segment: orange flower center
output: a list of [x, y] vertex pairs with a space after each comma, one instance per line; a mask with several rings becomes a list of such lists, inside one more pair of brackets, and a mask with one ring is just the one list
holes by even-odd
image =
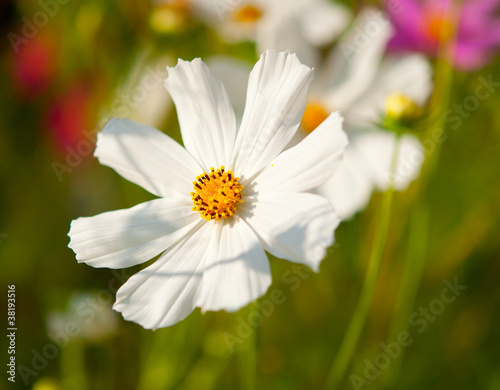
[[203, 174], [197, 177], [197, 181], [193, 181], [194, 189], [191, 195], [194, 206], [191, 210], [200, 212], [200, 216], [207, 221], [216, 219], [217, 223], [221, 218], [227, 218], [231, 216], [235, 213], [237, 204], [242, 202], [242, 196], [241, 192], [244, 187], [238, 182], [239, 178], [234, 176], [231, 170], [225, 172], [225, 167], [221, 165], [220, 169], [216, 170], [212, 167], [210, 173], [203, 172]]
[[257, 21], [261, 18], [262, 14], [261, 10], [255, 6], [251, 5], [246, 5], [235, 11], [235, 18], [237, 22], [244, 23], [253, 23]]
[[302, 127], [306, 132], [310, 133], [314, 130], [328, 117], [328, 113], [323, 106], [317, 103], [307, 104], [301, 123]]
[[453, 24], [450, 18], [446, 16], [444, 12], [434, 10], [428, 11], [424, 18], [423, 31], [428, 40], [433, 43], [436, 44], [448, 42], [453, 36], [454, 29]]

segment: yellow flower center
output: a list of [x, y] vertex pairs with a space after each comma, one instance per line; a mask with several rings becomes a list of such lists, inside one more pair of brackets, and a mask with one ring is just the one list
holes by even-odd
[[188, 21], [190, 12], [190, 3], [186, 0], [171, 0], [154, 8], [149, 18], [150, 26], [156, 31], [160, 33], [168, 33], [177, 32], [183, 29], [186, 25]]
[[191, 210], [200, 212], [201, 218], [208, 220], [217, 220], [230, 217], [235, 213], [237, 204], [242, 202], [242, 196], [241, 192], [244, 187], [238, 182], [239, 178], [234, 176], [231, 170], [225, 172], [225, 167], [221, 165], [220, 169], [215, 170], [212, 166], [210, 173], [203, 172], [203, 174], [197, 177], [197, 181], [193, 182], [194, 190], [191, 194], [194, 206]]
[[408, 120], [416, 118], [420, 112], [420, 107], [410, 98], [400, 93], [393, 93], [386, 98], [385, 105], [386, 111], [388, 116], [395, 119], [400, 120]]
[[323, 121], [327, 119], [328, 114], [324, 107], [317, 103], [313, 103], [307, 105], [305, 109], [304, 114], [302, 118], [301, 124], [303, 128], [306, 132], [310, 133], [318, 127]]
[[244, 23], [253, 23], [260, 19], [262, 15], [262, 11], [260, 9], [255, 6], [251, 5], [246, 5], [236, 10], [235, 14], [235, 18], [237, 22]]

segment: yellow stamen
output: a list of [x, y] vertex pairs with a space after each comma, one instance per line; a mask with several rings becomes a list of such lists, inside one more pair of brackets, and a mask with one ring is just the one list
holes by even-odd
[[262, 11], [258, 8], [255, 6], [251, 5], [247, 5], [235, 11], [235, 18], [237, 22], [244, 23], [253, 23], [260, 19], [262, 15]]
[[244, 188], [239, 182], [239, 177], [234, 177], [232, 171], [226, 171], [223, 165], [219, 169], [215, 170], [213, 166], [208, 174], [205, 172], [196, 178], [198, 180], [193, 182], [194, 190], [191, 194], [194, 206], [191, 210], [200, 212], [200, 216], [208, 221], [214, 219], [218, 222], [222, 218], [227, 218], [231, 216], [235, 213], [237, 204], [242, 202], [242, 189]]
[[303, 128], [306, 132], [310, 133], [318, 127], [328, 116], [327, 112], [323, 106], [317, 103], [307, 104], [304, 114], [302, 118], [301, 124]]

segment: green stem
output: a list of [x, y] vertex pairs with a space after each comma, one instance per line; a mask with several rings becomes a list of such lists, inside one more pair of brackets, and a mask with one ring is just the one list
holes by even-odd
[[89, 388], [87, 381], [85, 362], [85, 344], [83, 340], [73, 340], [62, 350], [61, 357], [61, 384], [64, 389], [73, 390], [85, 390]]
[[[435, 147], [427, 157], [423, 167], [416, 200], [412, 209], [410, 220], [409, 241], [408, 246], [398, 298], [395, 303], [394, 314], [389, 330], [388, 340], [395, 340], [399, 333], [408, 329], [408, 319], [414, 307], [418, 291], [427, 260], [428, 233], [430, 226], [430, 218], [431, 210], [425, 198], [430, 181], [437, 169], [441, 147], [441, 143], [436, 143]], [[453, 69], [446, 58], [446, 52], [447, 48], [443, 46], [436, 63], [435, 79], [437, 84], [431, 101], [430, 108], [435, 118], [431, 118], [428, 129], [425, 134], [425, 139], [430, 140], [435, 129], [440, 129], [444, 131], [445, 123], [444, 114], [449, 105], [453, 78]], [[393, 388], [398, 378], [404, 354], [403, 350], [401, 356], [391, 365], [391, 369], [382, 378], [382, 388]]]
[[[251, 327], [253, 331], [248, 339], [238, 348], [237, 353], [240, 377], [242, 382], [240, 388], [248, 390], [255, 390], [259, 388], [258, 362], [259, 356], [259, 340], [260, 338], [259, 333], [260, 326], [256, 327]], [[249, 306], [249, 310], [246, 313], [245, 317], [248, 318], [248, 314], [251, 312], [255, 312], [259, 313], [259, 317], [261, 320], [260, 304], [260, 300], [256, 300], [253, 304]], [[258, 320], [256, 321], [259, 323], [262, 321]]]
[[395, 145], [392, 158], [391, 169], [391, 182], [389, 188], [384, 195], [380, 211], [379, 223], [369, 261], [368, 267], [360, 297], [337, 355], [333, 362], [327, 378], [326, 388], [337, 388], [342, 381], [359, 339], [368, 314], [374, 293], [383, 257], [389, 226], [394, 191], [393, 186], [393, 182], [399, 151], [400, 139], [398, 135]]

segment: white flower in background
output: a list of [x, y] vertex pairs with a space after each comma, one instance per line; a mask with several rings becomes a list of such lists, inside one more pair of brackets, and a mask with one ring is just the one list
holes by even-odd
[[339, 220], [329, 202], [321, 196], [305, 192], [318, 186], [333, 174], [339, 163], [347, 141], [339, 114], [334, 112], [307, 138], [296, 146], [281, 153], [297, 131], [305, 105], [308, 86], [312, 78], [312, 70], [299, 62], [295, 55], [270, 51], [262, 55], [250, 75], [245, 112], [238, 132], [234, 112], [225, 89], [200, 59], [189, 62], [180, 60], [176, 67], [170, 69], [165, 84], [176, 105], [185, 149], [160, 131], [125, 119], [111, 119], [99, 135], [95, 155], [103, 165], [110, 166], [125, 178], [141, 186], [160, 198], [126, 209], [75, 220], [71, 223], [69, 247], [74, 250], [78, 261], [96, 267], [122, 268], [140, 264], [160, 254], [154, 263], [130, 278], [118, 291], [114, 309], [122, 313], [125, 318], [152, 329], [168, 326], [182, 320], [198, 306], [204, 311], [228, 310], [234, 311], [263, 295], [271, 284], [271, 274], [265, 250], [277, 257], [304, 264], [317, 271], [328, 247], [333, 243], [333, 234]]
[[[418, 105], [424, 105], [432, 90], [432, 71], [429, 62], [419, 54], [383, 58], [387, 42], [392, 32], [390, 24], [381, 12], [369, 8], [360, 13], [353, 27], [341, 40], [322, 67], [318, 69], [318, 76], [311, 85], [311, 90], [299, 133], [304, 137], [318, 126], [330, 111], [340, 110], [345, 119], [345, 129], [349, 138], [349, 145], [339, 168], [331, 179], [319, 188], [319, 193], [327, 197], [343, 219], [350, 218], [355, 212], [365, 208], [374, 189], [386, 190], [391, 182], [391, 163], [396, 138], [395, 134], [378, 128], [374, 125], [387, 111], [386, 103], [390, 97], [395, 95], [407, 97]], [[404, 190], [419, 174], [424, 155], [422, 146], [418, 139], [411, 135], [403, 135], [400, 140], [398, 161], [393, 177], [395, 190]]]
[[[335, 209], [343, 219], [347, 219], [367, 205], [375, 189], [386, 190], [390, 184], [391, 161], [395, 142], [395, 134], [380, 129], [374, 125], [387, 112], [386, 102], [397, 96], [409, 99], [419, 105], [423, 105], [432, 91], [432, 73], [430, 65], [424, 57], [418, 54], [383, 58], [387, 42], [391, 34], [391, 27], [381, 12], [369, 8], [360, 13], [355, 23], [329, 55], [326, 62], [317, 68], [316, 77], [312, 82], [305, 112], [299, 130], [290, 145], [293, 145], [302, 140], [322, 123], [332, 111], [340, 110], [345, 119], [344, 128], [349, 136], [349, 144], [340, 167], [328, 181], [317, 190], [331, 201]], [[400, 142], [398, 162], [394, 177], [395, 190], [404, 190], [419, 174], [423, 157], [423, 147], [415, 136], [403, 135]], [[234, 100], [240, 102], [244, 99], [244, 84], [238, 80], [247, 65], [228, 57], [216, 57], [210, 61], [216, 74], [226, 84], [232, 84], [231, 95]]]
[[348, 25], [350, 21], [350, 11], [346, 6], [327, 0], [202, 0], [191, 0], [193, 11], [199, 19], [204, 20], [219, 32], [222, 38], [228, 42], [249, 41], [256, 41], [259, 54], [268, 49], [281, 50], [289, 50], [297, 54], [301, 62], [314, 67], [319, 52], [312, 46], [323, 46], [331, 43]]
[[67, 309], [63, 312], [54, 311], [49, 313], [46, 320], [48, 332], [50, 337], [57, 341], [77, 339], [81, 339], [89, 341], [96, 341], [101, 340], [111, 335], [117, 328], [118, 322], [116, 313], [112, 312], [109, 304], [103, 304], [99, 296], [88, 292], [75, 294], [69, 299]]
[[103, 118], [108, 118], [111, 116], [125, 116], [131, 119], [153, 127], [160, 127], [163, 123], [173, 107], [173, 103], [171, 98], [164, 87], [164, 79], [167, 75], [166, 70], [167, 65], [171, 65], [175, 63], [170, 57], [164, 56], [159, 56], [148, 59], [149, 53], [144, 53], [138, 56], [134, 64], [129, 72], [126, 80], [118, 86], [109, 109], [104, 113]]

